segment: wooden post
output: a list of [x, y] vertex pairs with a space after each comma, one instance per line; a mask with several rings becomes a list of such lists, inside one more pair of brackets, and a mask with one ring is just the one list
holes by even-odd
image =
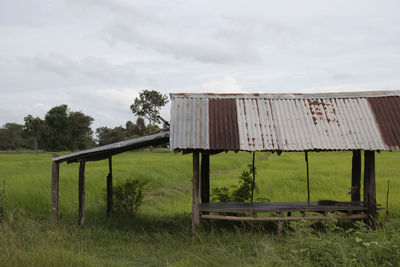
[[78, 224], [82, 226], [84, 225], [85, 221], [85, 176], [85, 161], [80, 161], [79, 172], [79, 217]]
[[310, 202], [310, 196], [309, 181], [309, 166], [308, 157], [308, 153], [309, 152], [305, 151], [305, 158], [306, 164], [307, 180], [307, 195], [308, 205]]
[[192, 183], [193, 187], [192, 198], [192, 230], [194, 231], [196, 226], [199, 225], [200, 221], [199, 202], [199, 153], [194, 151], [193, 156], [193, 174]]
[[359, 150], [353, 150], [352, 163], [352, 181], [350, 193], [351, 193], [351, 201], [359, 201], [361, 200], [360, 195], [361, 173], [361, 151]]
[[112, 213], [113, 199], [113, 184], [112, 179], [113, 181], [112, 168], [112, 158], [110, 155], [109, 160], [109, 172], [107, 178], [107, 216], [110, 217]]
[[365, 161], [364, 164], [364, 203], [367, 207], [368, 218], [366, 220], [366, 224], [370, 225], [374, 230], [376, 226], [377, 213], [376, 200], [375, 170], [375, 151], [365, 151], [364, 154]]
[[[53, 221], [57, 222], [58, 218], [58, 210], [59, 190], [59, 163], [52, 161], [52, 172], [51, 191], [51, 217]], [[54, 158], [58, 157], [58, 153], [57, 155], [56, 153], [51, 156]]]
[[209, 155], [207, 154], [202, 153], [201, 158], [201, 184], [200, 182], [201, 188], [201, 202], [204, 203], [209, 203], [210, 199], [210, 178], [209, 159]]

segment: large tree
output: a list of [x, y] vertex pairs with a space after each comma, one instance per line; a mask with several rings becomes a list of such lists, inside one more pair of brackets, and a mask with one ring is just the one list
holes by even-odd
[[33, 116], [29, 114], [24, 119], [25, 123], [24, 124], [24, 136], [27, 140], [27, 147], [31, 149], [35, 149], [36, 152], [40, 146], [41, 147], [42, 147], [41, 140], [42, 135], [45, 128], [45, 122], [41, 119], [38, 117], [34, 118]]
[[160, 93], [160, 92], [153, 90], [144, 90], [139, 93], [139, 97], [134, 99], [134, 103], [130, 107], [134, 114], [140, 117], [144, 117], [149, 120], [149, 125], [151, 130], [152, 123], [160, 123], [160, 119], [162, 120], [159, 114], [161, 107], [165, 106], [168, 102], [167, 96]]
[[92, 130], [91, 132], [90, 126], [93, 121], [92, 117], [86, 115], [81, 112], [73, 112], [69, 110], [68, 106], [64, 104], [65, 105], [56, 106], [49, 110], [45, 116], [45, 120], [47, 128], [45, 132], [46, 139], [45, 146], [47, 150], [57, 151], [62, 150], [71, 150], [84, 149], [88, 147], [90, 143]]
[[2, 127], [0, 129], [0, 150], [13, 150], [24, 147], [23, 130], [23, 125], [22, 125], [15, 123], [7, 123]]

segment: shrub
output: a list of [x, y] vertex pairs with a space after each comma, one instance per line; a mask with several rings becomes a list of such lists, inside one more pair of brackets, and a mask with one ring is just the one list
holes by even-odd
[[[212, 189], [212, 195], [213, 193], [212, 199], [213, 201], [226, 202], [245, 202], [251, 200], [252, 188], [252, 179], [253, 169], [251, 164], [248, 165], [249, 170], [243, 170], [240, 176], [238, 177], [239, 181], [239, 187], [232, 187], [235, 189], [231, 192], [227, 187], [215, 188]], [[254, 190], [259, 191], [255, 182]], [[255, 173], [255, 167], [254, 170]]]
[[143, 202], [144, 198], [146, 194], [146, 186], [150, 181], [143, 179], [128, 179], [128, 180], [115, 186], [113, 190], [113, 211], [120, 214], [127, 215], [135, 215], [138, 211]]

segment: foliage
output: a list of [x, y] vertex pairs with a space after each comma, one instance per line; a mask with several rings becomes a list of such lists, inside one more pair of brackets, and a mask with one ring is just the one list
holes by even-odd
[[0, 150], [9, 150], [18, 148], [23, 147], [25, 147], [25, 141], [23, 138], [23, 125], [22, 125], [15, 123], [7, 123], [2, 127], [0, 129]]
[[[243, 170], [240, 176], [238, 177], [239, 181], [239, 187], [232, 187], [234, 188], [232, 192], [226, 187], [214, 188], [212, 190], [212, 200], [222, 202], [245, 202], [251, 200], [252, 189], [252, 185], [253, 177], [252, 179], [253, 169], [250, 163], [248, 166], [248, 170]], [[254, 189], [257, 193], [258, 189], [257, 184], [255, 182]], [[254, 166], [254, 173], [256, 173], [256, 169]]]
[[118, 214], [129, 215], [134, 215], [138, 212], [140, 207], [143, 203], [144, 198], [146, 193], [146, 186], [149, 182], [149, 180], [143, 179], [128, 179], [128, 180], [115, 186], [113, 190], [113, 211]]
[[164, 95], [157, 91], [153, 90], [144, 90], [139, 93], [139, 98], [135, 98], [133, 103], [130, 107], [133, 113], [138, 116], [142, 116], [148, 119], [151, 126], [153, 122], [160, 123], [159, 113], [161, 108], [168, 103], [168, 99], [166, 95]]
[[139, 136], [143, 136], [146, 128], [145, 122], [143, 118], [139, 117], [138, 119], [137, 117], [136, 123], [129, 121], [126, 122], [126, 136], [130, 138], [136, 137]]
[[100, 146], [116, 142], [123, 141], [126, 137], [125, 129], [121, 126], [112, 129], [107, 127], [101, 127], [96, 129], [96, 134], [98, 138], [98, 143]]
[[96, 133], [98, 140], [98, 145], [104, 145], [125, 140], [138, 137], [145, 135], [149, 132], [150, 125], [146, 126], [143, 118], [138, 118], [134, 124], [131, 120], [126, 122], [126, 127], [119, 126], [114, 128], [100, 127], [96, 129]]
[[91, 131], [90, 126], [93, 121], [92, 117], [86, 115], [81, 112], [74, 112], [69, 110], [68, 106], [64, 104], [65, 105], [56, 106], [49, 110], [45, 116], [45, 120], [46, 124], [44, 150], [52, 151], [85, 149], [89, 146], [91, 139], [90, 135]]
[[94, 119], [80, 112], [71, 111], [67, 105], [60, 105], [52, 108], [48, 111], [43, 120], [38, 117], [35, 118], [29, 114], [24, 119], [24, 125], [13, 123], [6, 123], [0, 130], [0, 150], [31, 149], [37, 150], [42, 149], [49, 151], [76, 150], [87, 149], [95, 144], [92, 138], [93, 133], [90, 126]]
[[39, 148], [39, 144], [40, 145], [44, 142], [43, 137], [44, 130], [46, 126], [45, 121], [44, 121], [38, 117], [34, 118], [33, 116], [29, 114], [24, 119], [24, 125], [23, 127], [24, 135], [27, 140], [27, 148], [35, 149], [36, 152]]

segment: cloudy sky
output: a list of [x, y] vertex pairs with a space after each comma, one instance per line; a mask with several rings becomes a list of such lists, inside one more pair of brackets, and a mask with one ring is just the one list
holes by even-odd
[[[124, 125], [126, 121], [135, 119], [129, 107], [141, 89], [155, 89], [167, 94], [173, 92], [315, 92], [400, 89], [400, 1], [339, 1], [249, 1], [117, 0], [1, 0], [0, 11], [0, 126], [7, 122], [23, 123], [23, 117], [28, 114], [42, 117], [52, 106], [66, 103], [75, 111], [81, 111], [95, 118], [94, 127]], [[169, 105], [162, 110], [163, 117], [169, 118]]]

